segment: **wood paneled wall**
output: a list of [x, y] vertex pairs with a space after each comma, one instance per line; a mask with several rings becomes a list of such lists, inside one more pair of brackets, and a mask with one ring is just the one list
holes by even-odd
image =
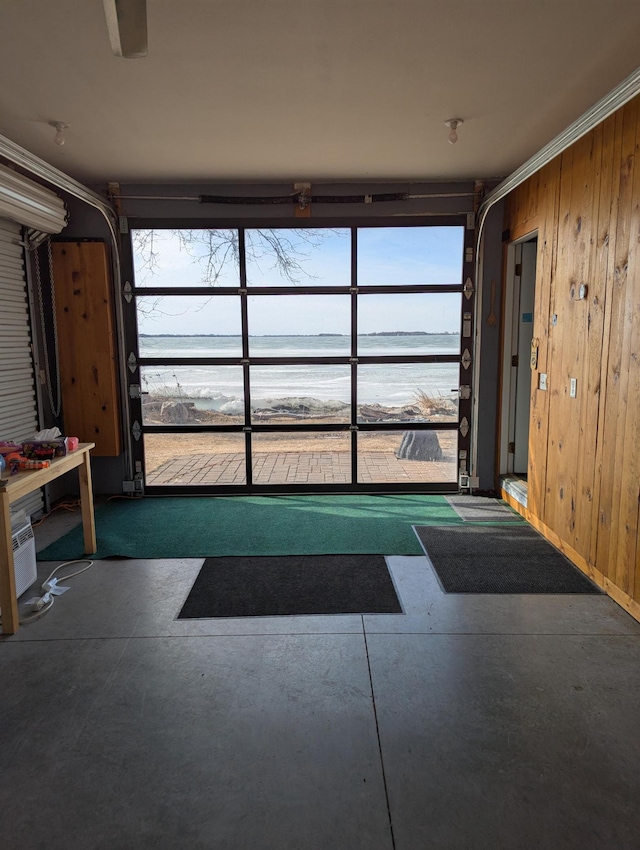
[[79, 437], [82, 442], [95, 442], [94, 456], [118, 456], [121, 452], [120, 414], [110, 269], [107, 246], [103, 242], [79, 241], [52, 242], [52, 257], [56, 304], [62, 400], [62, 413], [66, 435]]
[[[534, 334], [540, 341], [538, 369], [533, 373], [529, 457], [528, 517], [617, 600], [640, 618], [640, 98], [636, 98], [514, 191], [507, 200], [505, 225], [511, 241], [537, 230], [538, 240]], [[538, 372], [548, 373], [548, 392], [537, 390]], [[570, 378], [577, 378], [577, 398], [569, 398]], [[588, 286], [586, 298], [579, 300], [580, 285]]]

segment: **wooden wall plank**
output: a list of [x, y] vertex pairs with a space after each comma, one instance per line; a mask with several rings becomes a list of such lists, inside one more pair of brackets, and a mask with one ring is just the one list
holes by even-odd
[[593, 499], [594, 511], [592, 518], [589, 563], [596, 564], [598, 533], [601, 515], [601, 484], [603, 465], [603, 451], [606, 410], [606, 393], [611, 329], [610, 284], [614, 274], [616, 239], [616, 224], [618, 212], [618, 177], [622, 146], [622, 111], [608, 118], [603, 127], [603, 142], [600, 199], [592, 280], [596, 292], [591, 302], [593, 310], [600, 310], [603, 315], [599, 389], [599, 406], [595, 456], [595, 469]]
[[605, 395], [605, 415], [602, 425], [603, 453], [596, 562], [600, 565], [601, 572], [617, 584], [616, 565], [619, 529], [618, 525], [621, 482], [619, 475], [620, 465], [623, 461], [626, 391], [628, 380], [623, 361], [623, 348], [625, 328], [625, 307], [626, 303], [631, 211], [637, 125], [636, 111], [626, 107], [622, 110], [621, 147], [617, 185], [618, 202], [615, 223], [616, 242], [612, 277], [608, 280], [609, 294], [607, 309], [610, 313], [610, 327]]
[[[575, 504], [573, 538], [572, 545], [585, 559], [589, 560], [591, 545], [591, 530], [597, 515], [592, 498], [596, 474], [596, 454], [594, 449], [597, 441], [600, 392], [600, 373], [604, 324], [604, 311], [599, 307], [606, 293], [606, 278], [598, 279], [594, 273], [601, 186], [604, 129], [601, 125], [585, 139], [590, 141], [589, 160], [585, 164], [587, 172], [584, 185], [581, 235], [582, 239], [580, 262], [574, 266], [575, 286], [578, 291], [581, 284], [587, 287], [586, 297], [582, 300], [574, 301], [580, 332], [572, 342], [576, 352], [575, 364], [578, 380], [577, 397], [574, 401], [574, 415], [577, 411], [577, 444], [575, 448]], [[574, 290], [574, 300], [580, 293]]]
[[556, 158], [540, 172], [538, 184], [541, 210], [539, 220], [533, 336], [538, 339], [538, 369], [532, 373], [531, 416], [529, 436], [528, 504], [530, 509], [540, 516], [544, 515], [546, 488], [546, 472], [547, 468], [549, 397], [548, 392], [539, 390], [537, 379], [540, 372], [548, 372], [550, 345], [549, 337], [552, 291], [555, 271], [560, 181], [560, 159]]
[[555, 279], [552, 296], [551, 313], [557, 315], [557, 323], [550, 326], [550, 348], [548, 368], [548, 395], [549, 415], [545, 509], [541, 518], [550, 528], [565, 528], [572, 533], [573, 527], [571, 482], [568, 478], [572, 469], [565, 460], [566, 453], [570, 451], [567, 429], [570, 425], [573, 403], [568, 403], [568, 375], [573, 369], [565, 362], [570, 356], [570, 344], [574, 331], [570, 295], [572, 285], [571, 276], [576, 233], [571, 201], [574, 194], [574, 147], [562, 154], [561, 161], [557, 249], [555, 268]]
[[624, 429], [621, 440], [622, 450], [615, 453], [621, 458], [621, 464], [617, 471], [620, 484], [619, 512], [616, 525], [619, 530], [617, 536], [616, 583], [625, 593], [634, 594], [637, 566], [636, 557], [638, 526], [638, 505], [640, 497], [640, 266], [640, 117], [636, 108], [635, 113], [636, 133], [633, 186], [631, 193], [632, 205], [630, 215], [625, 307], [621, 364], [626, 380], [622, 385], [621, 400], [625, 408], [619, 411], [621, 424], [624, 415]]
[[67, 435], [78, 436], [82, 442], [93, 442], [97, 445], [92, 454], [100, 456], [118, 456], [121, 452], [120, 421], [115, 342], [110, 275], [107, 248], [103, 242], [61, 242], [52, 242], [52, 253], [56, 303], [62, 397], [62, 414]]
[[638, 510], [636, 520], [636, 538], [635, 561], [635, 584], [633, 593], [629, 595], [640, 604], [640, 492], [638, 498]]
[[540, 224], [540, 201], [545, 196], [538, 190], [542, 172], [537, 172], [508, 197], [507, 206], [509, 218], [512, 223], [509, 227], [510, 231], [510, 241], [516, 241], [538, 229]]

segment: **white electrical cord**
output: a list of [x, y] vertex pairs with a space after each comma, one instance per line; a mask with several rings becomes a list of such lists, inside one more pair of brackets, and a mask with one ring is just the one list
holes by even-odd
[[[65, 567], [82, 563], [87, 564], [83, 568], [69, 574], [60, 577], [60, 581], [65, 581], [78, 575], [86, 571], [93, 566], [94, 562], [88, 559], [81, 559], [64, 562], [56, 567], [42, 584], [40, 589], [42, 594], [35, 602], [32, 602], [33, 613], [23, 618], [19, 619], [19, 624], [23, 625], [39, 619], [52, 608], [55, 598], [55, 594], [51, 593], [51, 581], [58, 571]], [[53, 583], [57, 584], [57, 578]], [[36, 608], [34, 606], [41, 606]]]

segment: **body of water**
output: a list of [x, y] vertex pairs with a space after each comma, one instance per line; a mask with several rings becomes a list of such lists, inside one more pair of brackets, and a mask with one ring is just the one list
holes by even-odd
[[[186, 365], [177, 367], [141, 366], [143, 389], [152, 395], [193, 400], [198, 407], [239, 414], [243, 408], [243, 373], [240, 365]], [[359, 404], [380, 404], [386, 406], [399, 406], [413, 403], [420, 392], [449, 399], [455, 397], [459, 379], [458, 364], [386, 363], [358, 365], [357, 399]], [[252, 407], [274, 407], [282, 399], [313, 398], [325, 404], [333, 402], [348, 404], [350, 400], [350, 365], [317, 364], [300, 363], [286, 365], [250, 366]], [[139, 342], [141, 358], [165, 358], [242, 357], [241, 338], [237, 336], [186, 336], [141, 336]], [[249, 338], [250, 357], [309, 357], [350, 356], [350, 340], [348, 336], [266, 336]], [[459, 355], [461, 338], [453, 334], [410, 334], [394, 336], [359, 336], [358, 354], [381, 356], [386, 355], [407, 356], [440, 354]]]

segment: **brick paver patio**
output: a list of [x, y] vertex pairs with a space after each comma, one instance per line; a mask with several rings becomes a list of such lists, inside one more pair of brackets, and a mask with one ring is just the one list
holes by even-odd
[[[330, 483], [349, 484], [351, 479], [351, 455], [347, 452], [265, 452], [253, 454], [253, 480], [255, 484], [323, 484]], [[245, 453], [222, 453], [218, 454], [199, 454], [173, 459], [146, 474], [146, 485], [164, 486], [245, 484]], [[401, 460], [389, 453], [380, 452], [358, 455], [358, 483], [435, 483], [456, 482], [456, 460], [434, 462], [428, 461]]]

